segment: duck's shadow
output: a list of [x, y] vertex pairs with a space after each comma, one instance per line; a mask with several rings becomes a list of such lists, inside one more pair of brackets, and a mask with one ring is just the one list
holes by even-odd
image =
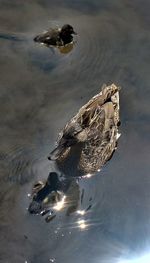
[[81, 204], [83, 199], [83, 194], [81, 190], [80, 191], [79, 179], [83, 176], [83, 172], [78, 169], [78, 164], [80, 159], [80, 155], [82, 150], [82, 144], [77, 144], [71, 148], [69, 153], [67, 157], [63, 160], [55, 161], [56, 172], [50, 172], [46, 181], [47, 182], [38, 182], [34, 184], [31, 195], [31, 201], [28, 209], [31, 214], [40, 214], [43, 216], [47, 215], [45, 219], [46, 222], [52, 221], [61, 210], [65, 210], [65, 214], [68, 216], [75, 212]]
[[78, 143], [70, 147], [68, 154], [67, 152], [67, 158], [58, 159], [55, 161], [57, 169], [62, 173], [64, 174], [66, 178], [79, 178], [85, 174], [82, 170], [79, 169], [79, 165], [78, 167], [80, 161], [82, 149], [83, 149], [83, 144], [85, 143]]

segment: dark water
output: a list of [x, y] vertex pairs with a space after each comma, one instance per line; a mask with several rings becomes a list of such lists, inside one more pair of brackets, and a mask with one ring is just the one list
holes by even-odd
[[[149, 0], [114, 0], [74, 1], [70, 0], [60, 1], [37, 0], [33, 1], [7, 0], [0, 0], [0, 7], [0, 84], [0, 136], [1, 140], [0, 157], [0, 263], [19, 263], [23, 262], [34, 263], [60, 262], [71, 263], [84, 262], [91, 263], [150, 263], [150, 176], [149, 172], [150, 142], [150, 108], [149, 104], [150, 92], [150, 76], [149, 72], [150, 64], [150, 18], [149, 14], [150, 4]], [[29, 204], [28, 192], [30, 193], [34, 182], [46, 178], [49, 172], [55, 170], [54, 165], [47, 160], [47, 156], [53, 148], [58, 133], [68, 120], [78, 109], [83, 104], [99, 91], [100, 87], [103, 83], [109, 84], [113, 82], [122, 87], [121, 94], [121, 136], [118, 149], [109, 163], [105, 166], [101, 172], [91, 178], [79, 182], [80, 196], [84, 192], [81, 209], [85, 209], [92, 204], [92, 208], [83, 216], [73, 214], [67, 217], [63, 212], [47, 225], [42, 217], [29, 215], [26, 209]], [[35, 44], [32, 40], [34, 36], [49, 27], [63, 24], [70, 23], [78, 33], [77, 42], [73, 50], [65, 55], [51, 49]], [[87, 227], [81, 230], [77, 222], [80, 218], [85, 220]]]

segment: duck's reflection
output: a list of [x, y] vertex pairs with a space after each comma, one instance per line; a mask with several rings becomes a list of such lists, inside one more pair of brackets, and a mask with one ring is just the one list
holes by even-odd
[[56, 50], [57, 51], [60, 53], [65, 55], [66, 54], [70, 53], [73, 49], [76, 43], [77, 42], [73, 41], [69, 43], [64, 45], [65, 46], [54, 46], [43, 43], [41, 43], [41, 46], [45, 46], [50, 49], [50, 50], [54, 55]]
[[72, 43], [69, 43], [64, 46], [58, 47], [59, 52], [63, 54], [66, 54], [72, 51], [75, 44], [75, 42], [70, 42]]
[[55, 50], [61, 53], [61, 54], [65, 54], [63, 55], [70, 53], [73, 49], [76, 43], [76, 42], [73, 41], [73, 42], [67, 44], [63, 46], [55, 46], [44, 44], [40, 44], [43, 45], [49, 48], [52, 52], [53, 53], [55, 54]]

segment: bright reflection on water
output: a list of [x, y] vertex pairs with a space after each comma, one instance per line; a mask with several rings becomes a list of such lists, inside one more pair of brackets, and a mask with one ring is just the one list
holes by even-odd
[[88, 226], [85, 221], [86, 220], [82, 219], [77, 222], [79, 226], [80, 230], [81, 228], [82, 230], [87, 228]]
[[85, 211], [83, 210], [79, 210], [78, 209], [77, 214], [81, 215], [85, 215]]
[[150, 254], [145, 254], [145, 255], [129, 259], [122, 259], [117, 262], [118, 263], [149, 263], [150, 261]]
[[90, 178], [94, 175], [89, 173], [84, 176], [82, 177], [85, 178]]
[[63, 196], [61, 201], [58, 201], [54, 207], [52, 208], [55, 210], [59, 211], [63, 209], [65, 205], [65, 202], [66, 196]]

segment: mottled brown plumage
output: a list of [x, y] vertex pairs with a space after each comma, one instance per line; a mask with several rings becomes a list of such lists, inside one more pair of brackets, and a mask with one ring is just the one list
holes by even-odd
[[84, 105], [74, 117], [66, 124], [64, 128], [59, 135], [56, 149], [52, 152], [48, 158], [52, 160], [61, 160], [66, 159], [70, 150], [75, 144], [82, 143], [82, 148], [80, 157], [78, 167], [81, 170], [85, 173], [93, 173], [100, 169], [111, 157], [116, 148], [117, 141], [119, 136], [118, 133], [118, 128], [120, 120], [119, 117], [119, 88], [113, 84], [109, 86], [103, 86], [102, 91], [92, 98], [88, 103]]

